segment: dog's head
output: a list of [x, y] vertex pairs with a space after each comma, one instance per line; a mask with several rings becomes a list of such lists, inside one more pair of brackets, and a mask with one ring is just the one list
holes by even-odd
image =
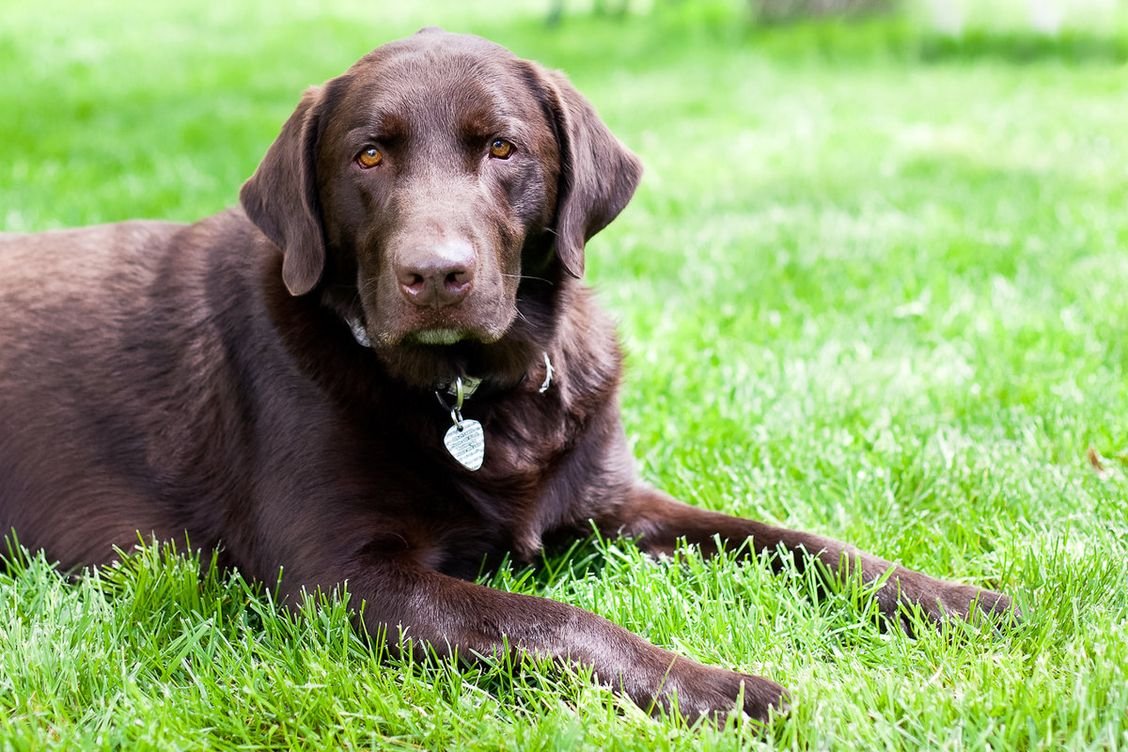
[[568, 80], [480, 38], [428, 30], [374, 50], [341, 76], [308, 91], [240, 195], [246, 215], [283, 253], [282, 278], [291, 295], [319, 294], [347, 320], [362, 325], [376, 353], [394, 375], [424, 388], [461, 372], [511, 368], [535, 349], [535, 341], [551, 334], [552, 307], [562, 285], [584, 273], [584, 243], [622, 211], [640, 179], [641, 163], [616, 140]]

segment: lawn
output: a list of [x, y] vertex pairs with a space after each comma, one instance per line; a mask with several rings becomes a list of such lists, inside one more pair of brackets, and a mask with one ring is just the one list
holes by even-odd
[[297, 617], [277, 609], [267, 589], [151, 548], [110, 569], [70, 582], [38, 558], [19, 557], [0, 577], [0, 749], [858, 749], [1128, 749], [1128, 72], [1121, 42], [1073, 36], [1056, 43], [993, 36], [962, 44], [933, 40], [890, 21], [749, 31], [725, 2], [661, 3], [653, 15], [620, 19], [571, 14], [559, 28], [546, 29], [542, 4], [338, 2], [330, 12], [302, 0], [219, 3], [0, 1], [0, 229], [25, 231], [142, 217], [191, 220], [230, 206], [305, 86], [333, 76], [375, 45], [429, 23], [479, 33], [565, 71], [648, 166], [642, 188], [624, 215], [588, 246], [588, 278], [620, 322], [629, 355], [624, 417], [645, 477], [694, 504], [832, 535], [932, 574], [1014, 594], [1026, 620], [1008, 633], [958, 624], [912, 638], [880, 628], [864, 587], [849, 584], [820, 600], [808, 578], [725, 556], [706, 562], [689, 550], [674, 561], [650, 562], [626, 541], [591, 541], [534, 569], [505, 568], [483, 582], [588, 608], [663, 645], [704, 661], [767, 675], [792, 689], [792, 711], [767, 727], [690, 728], [674, 719], [655, 720], [579, 675], [536, 666], [405, 663], [380, 654], [352, 632], [339, 602], [312, 603]]

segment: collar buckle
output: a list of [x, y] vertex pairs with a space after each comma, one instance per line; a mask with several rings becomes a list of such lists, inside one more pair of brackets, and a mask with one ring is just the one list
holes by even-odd
[[461, 406], [463, 399], [472, 397], [483, 381], [483, 379], [469, 376], [456, 376], [454, 380], [446, 385], [445, 391], [449, 395], [455, 397], [458, 405]]

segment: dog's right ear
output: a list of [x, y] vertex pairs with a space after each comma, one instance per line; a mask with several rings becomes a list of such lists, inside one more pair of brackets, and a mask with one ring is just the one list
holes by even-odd
[[283, 251], [283, 280], [289, 292], [295, 296], [306, 294], [316, 286], [324, 269], [326, 252], [317, 193], [315, 163], [324, 95], [322, 87], [312, 87], [305, 92], [297, 108], [287, 121], [255, 172], [241, 188], [240, 201], [249, 219], [275, 244]]

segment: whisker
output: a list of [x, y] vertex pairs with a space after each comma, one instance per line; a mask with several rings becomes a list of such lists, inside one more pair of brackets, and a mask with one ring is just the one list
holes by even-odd
[[366, 281], [362, 286], [358, 286], [357, 291], [358, 297], [365, 292], [367, 292], [370, 287], [374, 287], [379, 281], [375, 278], [371, 278]]
[[555, 285], [552, 281], [548, 279], [531, 275], [511, 274], [502, 273], [502, 277], [516, 278], [520, 280], [539, 281], [551, 285]]

